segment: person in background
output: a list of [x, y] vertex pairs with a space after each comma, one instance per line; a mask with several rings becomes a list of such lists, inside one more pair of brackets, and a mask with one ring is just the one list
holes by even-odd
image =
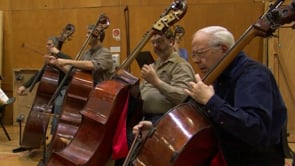
[[[164, 33], [160, 33], [156, 32], [152, 35], [151, 40], [154, 52], [156, 53], [158, 57], [155, 62], [149, 65], [144, 65], [141, 70], [141, 77], [143, 78], [143, 82], [140, 86], [140, 90], [143, 102], [143, 118], [153, 123], [160, 119], [169, 109], [185, 101], [188, 96], [185, 92], [184, 89], [189, 87], [189, 82], [194, 80], [194, 71], [190, 64], [182, 58], [179, 55], [174, 49], [174, 33], [169, 29]], [[124, 159], [116, 162], [116, 166], [122, 165]], [[129, 138], [127, 143], [131, 144], [133, 138]]]
[[187, 94], [186, 94], [183, 89], [188, 87], [188, 83], [194, 80], [194, 71], [190, 64], [182, 58], [179, 55], [173, 48], [175, 40], [173, 32], [171, 30], [167, 30], [164, 34], [160, 33], [156, 33], [151, 37], [151, 41], [153, 48], [154, 52], [158, 55], [158, 59], [152, 64], [148, 65], [144, 65], [141, 70], [141, 76], [143, 79], [140, 89], [142, 97], [143, 102], [143, 106], [144, 118], [153, 122], [155, 122], [164, 114], [171, 108], [183, 102], [187, 98]]
[[184, 48], [180, 48], [180, 42], [182, 37], [184, 36], [185, 32], [184, 28], [178, 25], [176, 25], [174, 32], [175, 39], [174, 46], [175, 51], [178, 52], [179, 56], [183, 58], [187, 61], [188, 61], [188, 53], [186, 49]]
[[[57, 58], [71, 59], [71, 57], [65, 54], [60, 52], [57, 48], [56, 48], [59, 44], [57, 37], [49, 37], [46, 44], [47, 54], [44, 55], [45, 62], [47, 65], [48, 61], [49, 55], [53, 53], [55, 55], [53, 56], [59, 57]], [[17, 94], [21, 96], [25, 96], [28, 89], [29, 88], [35, 85], [31, 85], [34, 83], [34, 80], [36, 84], [37, 83], [40, 81], [44, 72], [45, 68], [42, 68], [27, 81], [21, 85], [18, 89]], [[65, 73], [59, 70], [59, 80], [60, 82], [63, 78], [64, 74]], [[61, 53], [55, 54], [54, 53], [54, 52], [58, 52], [59, 52]], [[50, 65], [53, 67], [56, 67], [54, 66]], [[55, 51], [53, 52], [53, 49]]]
[[[92, 74], [94, 86], [98, 83], [102, 81], [110, 78], [113, 67], [112, 55], [109, 49], [103, 47], [102, 43], [104, 39], [105, 35], [104, 31], [98, 31], [97, 29], [93, 30], [95, 28], [94, 25], [89, 25], [87, 31], [86, 37], [90, 37], [89, 43], [90, 47], [85, 53], [79, 60], [60, 58], [56, 56], [48, 56], [49, 63], [58, 67], [66, 73], [69, 72], [70, 68], [73, 67], [81, 70], [90, 71]], [[62, 102], [66, 92], [66, 88], [62, 88], [61, 93], [62, 93], [60, 102], [56, 105], [61, 111]], [[53, 46], [50, 51], [55, 54], [60, 54], [60, 51]], [[55, 118], [55, 122], [56, 124], [59, 118]], [[54, 128], [52, 131], [56, 130]]]
[[[45, 64], [48, 65], [54, 68], [58, 73], [58, 85], [60, 84], [63, 79], [65, 75], [65, 73], [59, 67], [49, 63], [50, 57], [53, 56], [58, 58], [71, 59], [71, 57], [61, 52], [56, 48], [60, 45], [58, 38], [56, 37], [49, 37], [46, 44], [47, 54], [43, 55], [44, 61], [45, 59]], [[65, 91], [67, 87], [68, 81], [69, 80], [67, 80], [62, 87], [58, 94], [54, 100], [54, 102], [52, 112], [55, 116], [54, 115], [52, 121], [51, 132], [49, 133], [53, 134], [57, 124], [57, 116], [60, 114], [63, 100], [65, 95]], [[18, 89], [17, 94], [21, 96], [22, 96], [26, 95], [26, 91], [32, 86], [34, 86], [33, 83], [38, 83], [41, 79], [46, 69], [45, 65], [44, 65], [42, 69], [41, 69], [27, 81], [21, 86]]]
[[[9, 98], [6, 94], [2, 89], [1, 87], [0, 89], [0, 107], [10, 104], [11, 104], [15, 101], [15, 97]], [[3, 80], [3, 76], [1, 74], [0, 76], [0, 80], [2, 81]]]
[[[185, 89], [186, 94], [193, 98], [189, 102], [193, 104], [199, 103], [206, 108], [201, 110], [204, 114], [211, 121], [214, 128], [222, 150], [223, 156], [226, 161], [228, 166], [256, 166], [260, 165], [275, 166], [284, 166], [284, 159], [281, 134], [287, 119], [287, 113], [286, 108], [278, 87], [271, 71], [265, 66], [249, 58], [244, 52], [240, 52], [212, 85], [206, 85], [201, 79], [199, 74], [195, 74], [196, 81], [190, 82], [190, 87]], [[233, 35], [226, 28], [219, 26], [209, 26], [199, 30], [193, 35], [192, 46], [192, 58], [195, 64], [197, 64], [203, 74], [207, 73], [226, 53], [235, 43]], [[141, 130], [148, 130], [153, 126], [147, 121], [143, 121], [134, 127], [132, 131], [136, 134]]]
[[109, 49], [104, 47], [103, 46], [103, 41], [105, 37], [105, 32], [101, 31], [94, 27], [94, 25], [90, 25], [88, 28], [86, 37], [87, 36], [88, 38], [90, 34], [91, 36], [89, 43], [90, 47], [80, 59], [78, 60], [59, 58], [57, 58], [53, 56], [50, 57], [50, 63], [60, 67], [61, 68], [65, 71], [67, 71], [72, 67], [82, 70], [89, 71], [91, 71], [93, 77], [93, 81], [94, 85], [105, 80], [110, 79], [111, 76], [113, 71], [113, 64], [112, 55]]
[[0, 90], [0, 107], [10, 104], [14, 103], [14, 102], [16, 98], [14, 97], [9, 98], [6, 94], [2, 89], [1, 87]]

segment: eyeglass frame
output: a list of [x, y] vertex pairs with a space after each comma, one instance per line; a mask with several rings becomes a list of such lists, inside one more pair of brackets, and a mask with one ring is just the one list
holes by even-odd
[[204, 49], [200, 49], [196, 51], [192, 51], [192, 58], [195, 58], [196, 57], [200, 59], [204, 58], [207, 54], [206, 54], [209, 50], [213, 48], [218, 47], [221, 45], [219, 44], [217, 45], [210, 46]]
[[165, 37], [162, 36], [156, 39], [152, 40], [151, 39], [151, 44], [153, 45], [157, 44], [155, 45], [159, 45], [163, 43], [164, 43], [165, 39], [166, 41]]

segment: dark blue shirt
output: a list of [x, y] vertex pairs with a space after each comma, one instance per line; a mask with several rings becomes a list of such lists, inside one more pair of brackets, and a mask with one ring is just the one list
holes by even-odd
[[[206, 109], [205, 113], [213, 123], [217, 130], [217, 134], [221, 144], [226, 159], [232, 160], [235, 155], [230, 154], [230, 150], [237, 155], [240, 151], [243, 155], [256, 154], [252, 152], [260, 152], [267, 151], [276, 145], [280, 145], [281, 139], [280, 137], [283, 125], [287, 117], [287, 111], [279, 90], [271, 71], [263, 65], [249, 58], [242, 52], [241, 52], [224, 72], [219, 77], [214, 84], [215, 94], [206, 105]], [[263, 161], [260, 156], [256, 156], [257, 159]]]

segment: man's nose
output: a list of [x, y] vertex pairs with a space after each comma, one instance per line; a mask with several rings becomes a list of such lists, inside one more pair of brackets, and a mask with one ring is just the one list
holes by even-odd
[[157, 47], [159, 45], [155, 42], [152, 43], [153, 47]]
[[200, 63], [201, 61], [201, 59], [197, 56], [193, 56], [195, 57], [192, 57], [193, 62], [196, 63]]

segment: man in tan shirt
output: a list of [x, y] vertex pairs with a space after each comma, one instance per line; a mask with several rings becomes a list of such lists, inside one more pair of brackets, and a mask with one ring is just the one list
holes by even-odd
[[[190, 64], [177, 53], [174, 49], [174, 33], [170, 30], [168, 30], [164, 33], [154, 33], [151, 38], [151, 41], [154, 51], [158, 56], [157, 60], [152, 64], [143, 66], [141, 72], [141, 76], [143, 79], [140, 89], [143, 102], [143, 111], [144, 119], [155, 123], [159, 118], [173, 107], [179, 104], [184, 102], [188, 95], [183, 90], [189, 88], [189, 82], [194, 81], [194, 71]], [[128, 134], [128, 140], [129, 148], [133, 138], [132, 133], [127, 132]], [[116, 160], [115, 166], [119, 166], [123, 165], [124, 159]]]
[[194, 71], [190, 64], [185, 60], [179, 56], [177, 52], [174, 51], [174, 35], [172, 31], [168, 29], [164, 34], [160, 33], [154, 33], [151, 39], [152, 44], [154, 51], [158, 56], [158, 59], [152, 64], [143, 66], [141, 71], [141, 75], [144, 80], [140, 88], [143, 101], [143, 108], [144, 116], [145, 120], [149, 120], [153, 122], [157, 121], [160, 117], [170, 109], [175, 106], [183, 102], [187, 97], [187, 96], [183, 89], [189, 88], [189, 82], [194, 80]]

